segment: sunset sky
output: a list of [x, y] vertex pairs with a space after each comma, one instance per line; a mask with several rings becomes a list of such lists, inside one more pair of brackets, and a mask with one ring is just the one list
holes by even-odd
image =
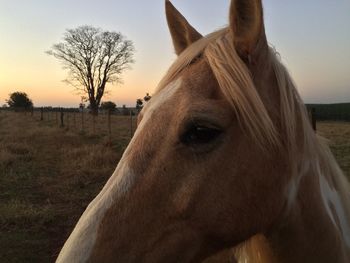
[[[23, 91], [28, 93], [36, 106], [78, 106], [81, 97], [75, 94], [74, 89], [63, 82], [67, 73], [56, 59], [44, 53], [55, 43], [59, 42], [67, 28], [74, 28], [81, 25], [90, 25], [120, 32], [134, 42], [136, 50], [135, 58], [136, 62], [123, 76], [124, 84], [109, 87], [112, 93], [103, 100], [112, 100], [119, 106], [124, 104], [134, 105], [137, 98], [144, 96], [146, 92], [153, 92], [162, 76], [175, 58], [165, 19], [164, 0], [62, 0], [58, 1], [48, 0], [0, 0], [0, 105], [4, 104], [10, 92]], [[321, 103], [350, 102], [350, 0], [344, 0], [303, 0], [287, 1], [265, 0], [265, 20], [268, 39], [281, 54], [282, 60], [290, 71], [305, 102]], [[174, 4], [203, 35], [227, 25], [229, 0], [172, 0]]]

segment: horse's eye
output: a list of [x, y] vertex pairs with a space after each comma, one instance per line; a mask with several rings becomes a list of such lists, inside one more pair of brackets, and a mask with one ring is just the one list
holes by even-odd
[[211, 128], [203, 126], [193, 124], [187, 128], [185, 132], [181, 135], [180, 140], [183, 144], [191, 146], [199, 145], [203, 144], [207, 144], [215, 140], [222, 132], [220, 129], [215, 128]]

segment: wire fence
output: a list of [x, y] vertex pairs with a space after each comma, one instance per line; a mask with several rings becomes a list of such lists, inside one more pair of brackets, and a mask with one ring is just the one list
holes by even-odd
[[[56, 126], [70, 131], [90, 136], [94, 136], [105, 137], [107, 145], [111, 145], [117, 141], [122, 140], [129, 140], [132, 138], [137, 126], [137, 117], [138, 111], [134, 109], [125, 109], [121, 112], [107, 111], [100, 111], [98, 115], [94, 115], [84, 110], [71, 108], [70, 109], [60, 108], [35, 108], [28, 110], [20, 110], [20, 111], [36, 120], [52, 126]], [[310, 121], [314, 130], [316, 131], [316, 113], [315, 108], [310, 107], [308, 110]]]
[[[54, 109], [48, 108], [34, 108], [36, 109], [24, 110], [19, 110], [17, 111], [28, 116], [46, 125], [54, 126], [76, 133], [88, 136], [102, 137], [105, 141], [107, 145], [113, 145], [119, 143], [122, 141], [129, 141], [132, 137], [136, 129], [137, 123], [137, 117], [138, 111], [133, 109], [125, 109], [124, 112], [104, 111], [100, 111], [98, 115], [89, 114], [89, 112], [78, 109], [72, 109], [58, 108]], [[7, 110], [3, 110], [4, 113], [14, 111]]]

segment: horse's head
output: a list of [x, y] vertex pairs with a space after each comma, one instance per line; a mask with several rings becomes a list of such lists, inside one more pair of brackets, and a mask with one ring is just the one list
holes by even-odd
[[[156, 93], [140, 113], [138, 121], [138, 127], [115, 172], [101, 192], [88, 207], [61, 252], [57, 262], [188, 262], [197, 261], [223, 248], [235, 245], [258, 233], [267, 231], [281, 212], [286, 201], [282, 196], [285, 189], [285, 162], [280, 151], [276, 125], [279, 115], [277, 84], [269, 59], [269, 50], [264, 31], [261, 1], [256, 0], [234, 0], [231, 5], [229, 27], [206, 37], [201, 36], [167, 0], [166, 7], [168, 21], [178, 59], [161, 83]], [[271, 184], [275, 186], [271, 192]]]

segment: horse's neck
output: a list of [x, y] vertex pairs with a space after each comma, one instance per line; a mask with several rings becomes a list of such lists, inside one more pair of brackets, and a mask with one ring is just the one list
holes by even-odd
[[[327, 162], [322, 164], [317, 163], [313, 164], [319, 169], [310, 169], [307, 173], [303, 175], [299, 185], [298, 193], [292, 204], [287, 216], [279, 223], [278, 227], [266, 235], [274, 253], [277, 257], [279, 262], [333, 262], [338, 263], [349, 262], [350, 258], [349, 243], [347, 244], [349, 225], [349, 211], [347, 211], [348, 200], [340, 200], [345, 197], [344, 189], [338, 189], [343, 176], [337, 169], [337, 165], [329, 162], [333, 162], [326, 153], [320, 155], [319, 161]], [[322, 174], [326, 172], [329, 174]]]

